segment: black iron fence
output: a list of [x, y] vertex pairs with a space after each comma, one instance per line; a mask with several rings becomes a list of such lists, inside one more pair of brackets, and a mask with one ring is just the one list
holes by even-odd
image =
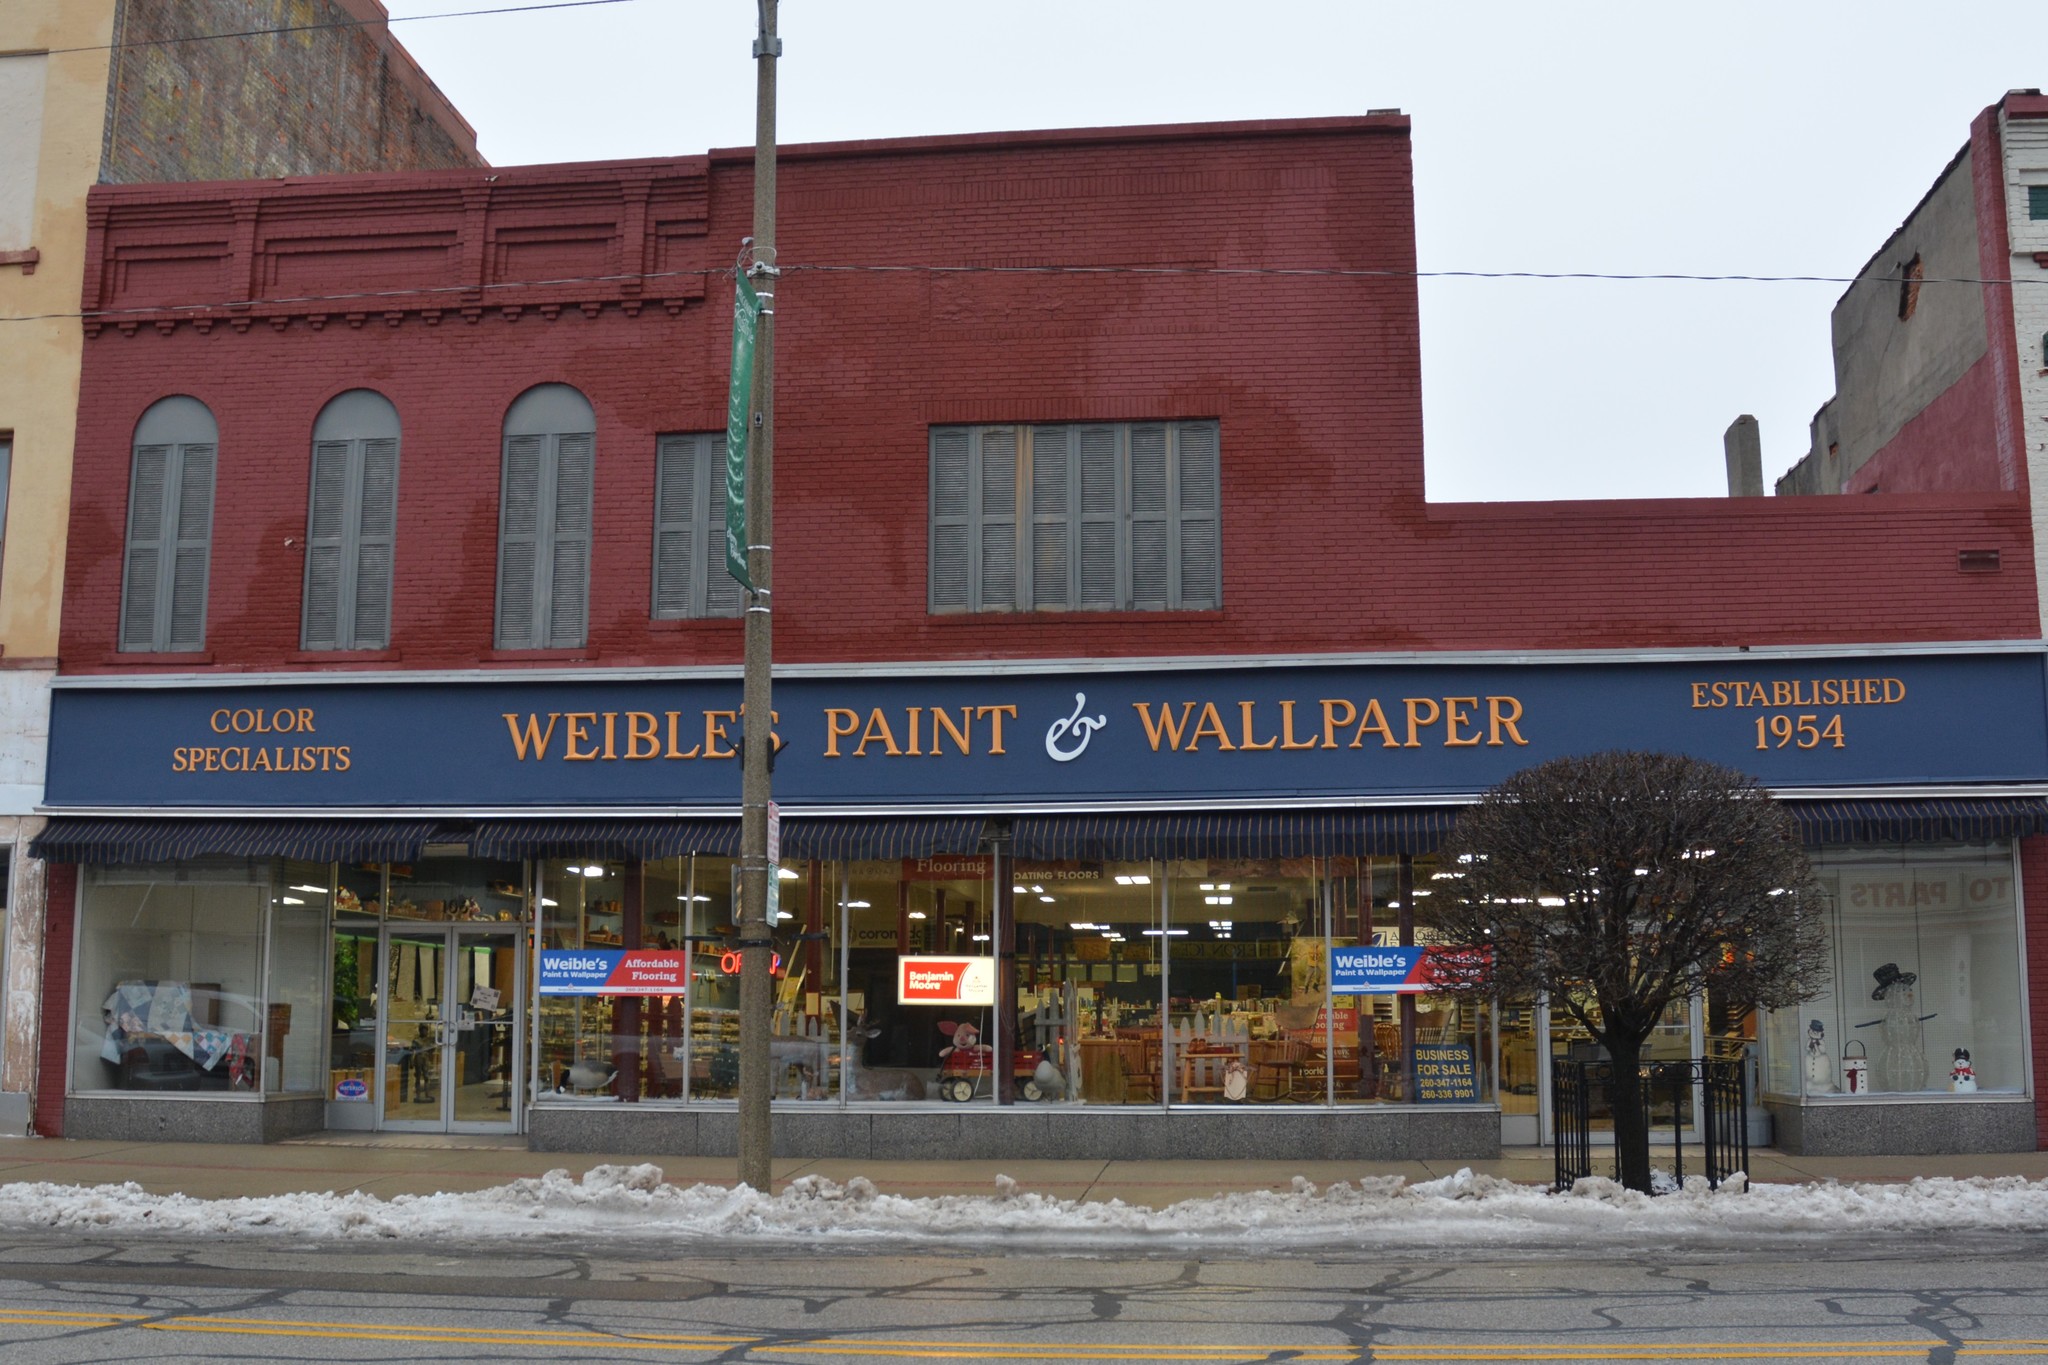
[[[1731, 1175], [1746, 1171], [1750, 1160], [1747, 1119], [1748, 1059], [1692, 1059], [1646, 1062], [1639, 1067], [1641, 1101], [1654, 1155], [1661, 1132], [1668, 1129], [1673, 1180], [1683, 1186], [1688, 1119], [1696, 1101], [1704, 1169], [1709, 1186], [1716, 1189]], [[1613, 1063], [1554, 1058], [1551, 1068], [1555, 1189], [1562, 1191], [1593, 1173], [1592, 1122], [1597, 1111], [1608, 1111], [1615, 1067]]]

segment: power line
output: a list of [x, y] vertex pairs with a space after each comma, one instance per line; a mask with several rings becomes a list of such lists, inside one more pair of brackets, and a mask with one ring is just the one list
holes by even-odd
[[444, 19], [534, 12], [633, 3], [638, 0], [545, 0], [541, 3], [385, 18], [381, 20], [349, 20], [193, 35], [161, 39], [149, 39], [51, 49], [47, 49], [44, 55], [53, 55], [170, 46], [192, 43], [340, 29], [373, 29], [394, 24]]
[[[1433, 280], [1444, 279], [1620, 282], [1890, 284], [1892, 279], [1842, 276], [1737, 273], [1408, 270], [1331, 267], [1203, 267], [1096, 265], [985, 266], [981, 265], [796, 263], [782, 266], [784, 273], [1062, 276], [1202, 276], [1236, 278], [1328, 278], [1381, 280]], [[101, 321], [325, 303], [340, 304], [478, 294], [493, 291], [731, 276], [730, 267], [525, 280], [145, 306], [133, 308], [53, 312], [0, 317], [0, 323], [73, 319]], [[2031, 278], [1927, 277], [1918, 283], [2003, 286], [2048, 284], [2048, 273]]]

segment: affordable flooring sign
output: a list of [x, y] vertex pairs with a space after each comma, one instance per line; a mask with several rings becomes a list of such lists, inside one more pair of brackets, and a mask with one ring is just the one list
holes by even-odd
[[685, 953], [670, 950], [580, 949], [576, 950], [542, 950], [539, 954], [538, 974], [540, 994], [608, 996], [633, 995], [683, 995], [686, 978]]
[[1330, 986], [1335, 994], [1382, 994], [1423, 993], [1440, 989], [1442, 979], [1462, 955], [1459, 950], [1436, 947], [1375, 947], [1333, 947], [1331, 951]]

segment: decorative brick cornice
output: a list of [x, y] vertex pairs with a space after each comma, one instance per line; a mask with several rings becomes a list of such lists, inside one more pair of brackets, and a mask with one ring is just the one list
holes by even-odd
[[36, 248], [31, 247], [20, 251], [0, 251], [0, 266], [19, 266], [24, 276], [34, 275], [40, 260], [40, 251]]

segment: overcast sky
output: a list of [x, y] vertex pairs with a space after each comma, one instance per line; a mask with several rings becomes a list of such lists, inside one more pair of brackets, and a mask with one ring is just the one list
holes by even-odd
[[[1900, 222], [1965, 138], [1971, 118], [2008, 89], [2048, 82], [2039, 4], [1981, 0], [1952, 10], [1880, 0], [1674, 5], [1342, 0], [783, 0], [779, 134], [787, 142], [1037, 128], [1356, 114], [1395, 106], [1412, 116], [1421, 269], [1852, 275]], [[1725, 491], [1720, 434], [1740, 412], [1760, 418], [1767, 482], [1805, 453], [1808, 418], [1832, 392], [1828, 314], [1841, 285], [1425, 280], [1421, 287], [1428, 493], [1436, 501], [1642, 496], [1717, 496]], [[753, 142], [753, 0], [629, 0], [589, 9], [400, 23], [394, 30], [478, 130], [482, 152], [496, 164], [690, 154]], [[386, 0], [394, 18], [481, 7], [485, 0]]]

